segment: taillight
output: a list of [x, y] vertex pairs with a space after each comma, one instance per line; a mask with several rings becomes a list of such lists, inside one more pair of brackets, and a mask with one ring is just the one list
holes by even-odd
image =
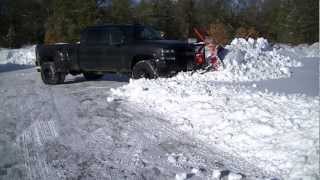
[[195, 62], [198, 66], [199, 65], [204, 64], [205, 60], [204, 58], [204, 54], [202, 53], [196, 53]]

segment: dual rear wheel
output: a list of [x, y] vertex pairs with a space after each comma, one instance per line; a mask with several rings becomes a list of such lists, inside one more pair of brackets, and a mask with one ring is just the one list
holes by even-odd
[[60, 84], [64, 82], [66, 74], [62, 72], [58, 71], [57, 64], [53, 62], [45, 62], [41, 64], [41, 76], [42, 80], [45, 84], [49, 84], [51, 85], [56, 84]]

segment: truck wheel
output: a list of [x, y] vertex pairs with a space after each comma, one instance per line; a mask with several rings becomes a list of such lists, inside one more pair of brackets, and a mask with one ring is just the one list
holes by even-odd
[[142, 78], [153, 79], [158, 77], [158, 74], [154, 67], [150, 61], [138, 61], [134, 66], [132, 72], [132, 78], [137, 79]]
[[99, 74], [92, 72], [84, 72], [83, 74], [86, 80], [90, 81], [95, 80], [97, 80], [103, 77], [104, 75], [103, 74]]
[[195, 70], [195, 63], [192, 62], [188, 62], [186, 69], [186, 71], [191, 71]]
[[46, 62], [41, 65], [41, 75], [42, 81], [46, 84], [54, 85], [55, 84], [60, 84], [64, 82], [66, 74], [65, 76], [65, 74], [61, 72], [57, 72], [57, 67], [55, 63], [53, 62]]

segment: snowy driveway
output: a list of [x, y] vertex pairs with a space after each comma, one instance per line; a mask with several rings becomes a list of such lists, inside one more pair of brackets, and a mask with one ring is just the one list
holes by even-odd
[[[109, 90], [126, 84], [125, 78], [115, 78], [119, 81], [106, 80], [91, 82], [85, 82], [81, 76], [71, 80], [70, 84], [55, 86], [46, 86], [41, 82], [39, 74], [34, 68], [4, 73], [0, 73], [0, 102], [1, 106], [0, 113], [0, 158], [0, 179], [126, 179], [172, 179], [186, 176], [190, 178], [201, 178], [211, 177], [214, 172], [223, 172], [231, 177], [240, 177], [229, 172], [240, 172], [249, 177], [268, 175], [261, 170], [254, 167], [241, 159], [231, 157], [216, 149], [207, 147], [200, 141], [196, 140], [184, 133], [178, 131], [171, 126], [170, 122], [153, 112], [142, 111], [142, 108], [129, 106], [121, 101], [108, 102]], [[237, 164], [233, 166], [235, 159]]]

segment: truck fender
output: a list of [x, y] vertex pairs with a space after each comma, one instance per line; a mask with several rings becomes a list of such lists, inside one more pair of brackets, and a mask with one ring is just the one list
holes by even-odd
[[131, 63], [131, 70], [133, 69], [134, 65], [140, 61], [147, 60], [153, 63], [155, 63], [154, 61], [154, 57], [151, 55], [137, 55], [133, 57]]

